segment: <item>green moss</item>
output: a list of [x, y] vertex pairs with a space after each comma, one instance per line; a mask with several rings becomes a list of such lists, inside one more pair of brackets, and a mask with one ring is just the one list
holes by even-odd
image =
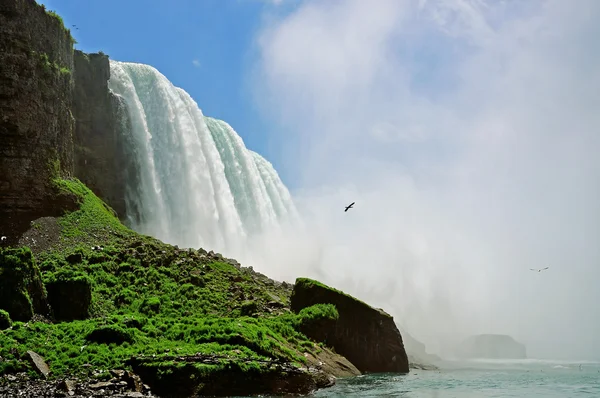
[[47, 15], [48, 15], [56, 19], [61, 25], [64, 29], [64, 22], [61, 16], [54, 11], [52, 10], [48, 11], [46, 11]]
[[[49, 301], [56, 300], [54, 288], [67, 292], [76, 290], [64, 286], [88, 286], [92, 300], [85, 318], [48, 324], [37, 322], [23, 323], [15, 322], [13, 328], [0, 332], [0, 374], [18, 371], [32, 371], [28, 362], [22, 360], [27, 350], [33, 350], [46, 358], [56, 377], [69, 373], [90, 372], [83, 364], [90, 363], [93, 369], [127, 368], [128, 359], [140, 355], [149, 356], [172, 363], [172, 357], [203, 353], [244, 360], [238, 364], [248, 371], [254, 368], [263, 369], [259, 362], [275, 359], [301, 364], [306, 361], [304, 353], [315, 349], [315, 344], [299, 331], [299, 327], [312, 319], [335, 318], [338, 313], [332, 305], [319, 305], [305, 309], [297, 315], [285, 308], [270, 308], [268, 304], [278, 297], [283, 305], [289, 305], [289, 291], [278, 285], [265, 284], [256, 280], [249, 271], [235, 267], [225, 261], [217, 261], [202, 250], [182, 250], [149, 237], [137, 234], [121, 224], [113, 211], [78, 180], [53, 178], [58, 195], [69, 195], [77, 201], [78, 209], [67, 212], [58, 220], [62, 234], [51, 248], [36, 255], [42, 280], [47, 284]], [[17, 263], [36, 264], [29, 249], [24, 248], [2, 254], [21, 259]], [[211, 372], [223, 368], [195, 364], [197, 371]]]
[[7, 329], [11, 327], [12, 325], [12, 321], [10, 317], [10, 315], [7, 311], [0, 309], [0, 330]]
[[336, 320], [339, 318], [339, 314], [335, 305], [331, 304], [318, 304], [302, 309], [298, 314], [298, 319], [302, 322], [314, 320], [327, 319]]
[[38, 63], [41, 69], [45, 73], [49, 75], [54, 74], [62, 76], [70, 76], [72, 71], [68, 68], [57, 63], [52, 61], [49, 56], [45, 53], [38, 53], [35, 51], [31, 51], [32, 55], [38, 59]]
[[95, 195], [82, 183], [77, 179], [62, 179], [56, 178], [53, 182], [58, 189], [64, 193], [76, 195], [80, 204], [80, 209], [70, 213], [61, 218], [62, 234], [63, 238], [76, 238], [96, 231], [105, 230], [109, 230], [115, 233], [122, 233], [130, 235], [134, 233], [121, 224], [117, 217], [115, 212]]
[[318, 281], [312, 279], [306, 278], [296, 278], [295, 284], [304, 288], [305, 289], [309, 289], [313, 287], [317, 287], [328, 290], [340, 295], [345, 296], [369, 308], [373, 308], [372, 307], [360, 300], [352, 296], [341, 291], [326, 285]]
[[40, 309], [45, 292], [40, 280], [39, 271], [30, 249], [26, 247], [23, 248], [0, 248], [0, 308], [9, 313], [11, 318], [16, 320], [23, 321], [30, 319], [34, 312], [34, 304]]

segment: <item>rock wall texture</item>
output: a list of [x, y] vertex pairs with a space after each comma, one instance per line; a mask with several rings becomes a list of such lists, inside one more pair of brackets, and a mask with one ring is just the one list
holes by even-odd
[[126, 203], [126, 172], [131, 170], [124, 151], [123, 138], [124, 129], [128, 129], [128, 120], [126, 110], [119, 100], [108, 88], [108, 81], [110, 77], [110, 68], [108, 56], [101, 53], [89, 54], [76, 50], [74, 57], [75, 66], [74, 75], [75, 87], [74, 91], [73, 112], [76, 120], [75, 137], [75, 175], [97, 195], [113, 208], [121, 219], [125, 219]]
[[60, 18], [48, 12], [33, 0], [1, 0], [0, 5], [0, 234], [8, 238], [5, 243], [13, 242], [28, 226], [30, 221], [41, 215], [54, 215], [61, 206], [56, 203], [50, 182], [52, 174], [71, 175], [73, 171], [73, 138], [74, 120], [71, 112], [73, 81], [72, 77], [73, 63], [73, 41], [69, 31], [64, 26]]
[[366, 304], [350, 296], [310, 279], [298, 278], [295, 284], [291, 299], [291, 307], [294, 312], [299, 312], [304, 308], [317, 304], [332, 304], [336, 306], [340, 317], [336, 320], [323, 320], [304, 328], [302, 332], [312, 339], [323, 342], [345, 357], [360, 371], [373, 373], [386, 372], [407, 373], [409, 369], [408, 359], [404, 347], [402, 337], [394, 322], [393, 318], [382, 310], [373, 308]]

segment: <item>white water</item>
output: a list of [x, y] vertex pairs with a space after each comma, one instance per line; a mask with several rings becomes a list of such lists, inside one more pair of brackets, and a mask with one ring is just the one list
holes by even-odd
[[111, 75], [109, 86], [113, 93], [121, 97], [126, 105], [131, 123], [128, 152], [133, 156], [139, 170], [139, 181], [128, 181], [128, 209], [137, 209], [138, 217], [129, 216], [128, 222], [134, 230], [183, 247], [201, 247], [235, 256], [252, 250], [247, 247], [250, 238], [277, 229], [282, 222], [298, 220], [297, 212], [287, 189], [270, 163], [259, 155], [247, 149], [241, 137], [225, 122], [205, 117], [194, 100], [183, 90], [174, 86], [167, 78], [150, 65], [111, 61]]

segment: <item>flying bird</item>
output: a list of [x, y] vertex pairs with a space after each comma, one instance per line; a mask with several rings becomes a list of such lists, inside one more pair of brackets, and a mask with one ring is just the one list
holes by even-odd
[[346, 206], [344, 211], [346, 212], [350, 209], [354, 207], [352, 206], [356, 203], [354, 202], [353, 201], [350, 205]]
[[549, 269], [549, 267], [544, 267], [546, 268], [538, 269], [529, 269], [533, 271], [539, 272]]

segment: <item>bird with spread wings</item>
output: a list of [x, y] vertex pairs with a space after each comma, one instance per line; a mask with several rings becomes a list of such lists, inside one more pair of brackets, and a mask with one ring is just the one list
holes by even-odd
[[531, 269], [530, 267], [530, 270], [538, 272], [541, 272], [545, 270], [549, 269], [549, 267], [544, 267], [546, 268], [538, 269]]

